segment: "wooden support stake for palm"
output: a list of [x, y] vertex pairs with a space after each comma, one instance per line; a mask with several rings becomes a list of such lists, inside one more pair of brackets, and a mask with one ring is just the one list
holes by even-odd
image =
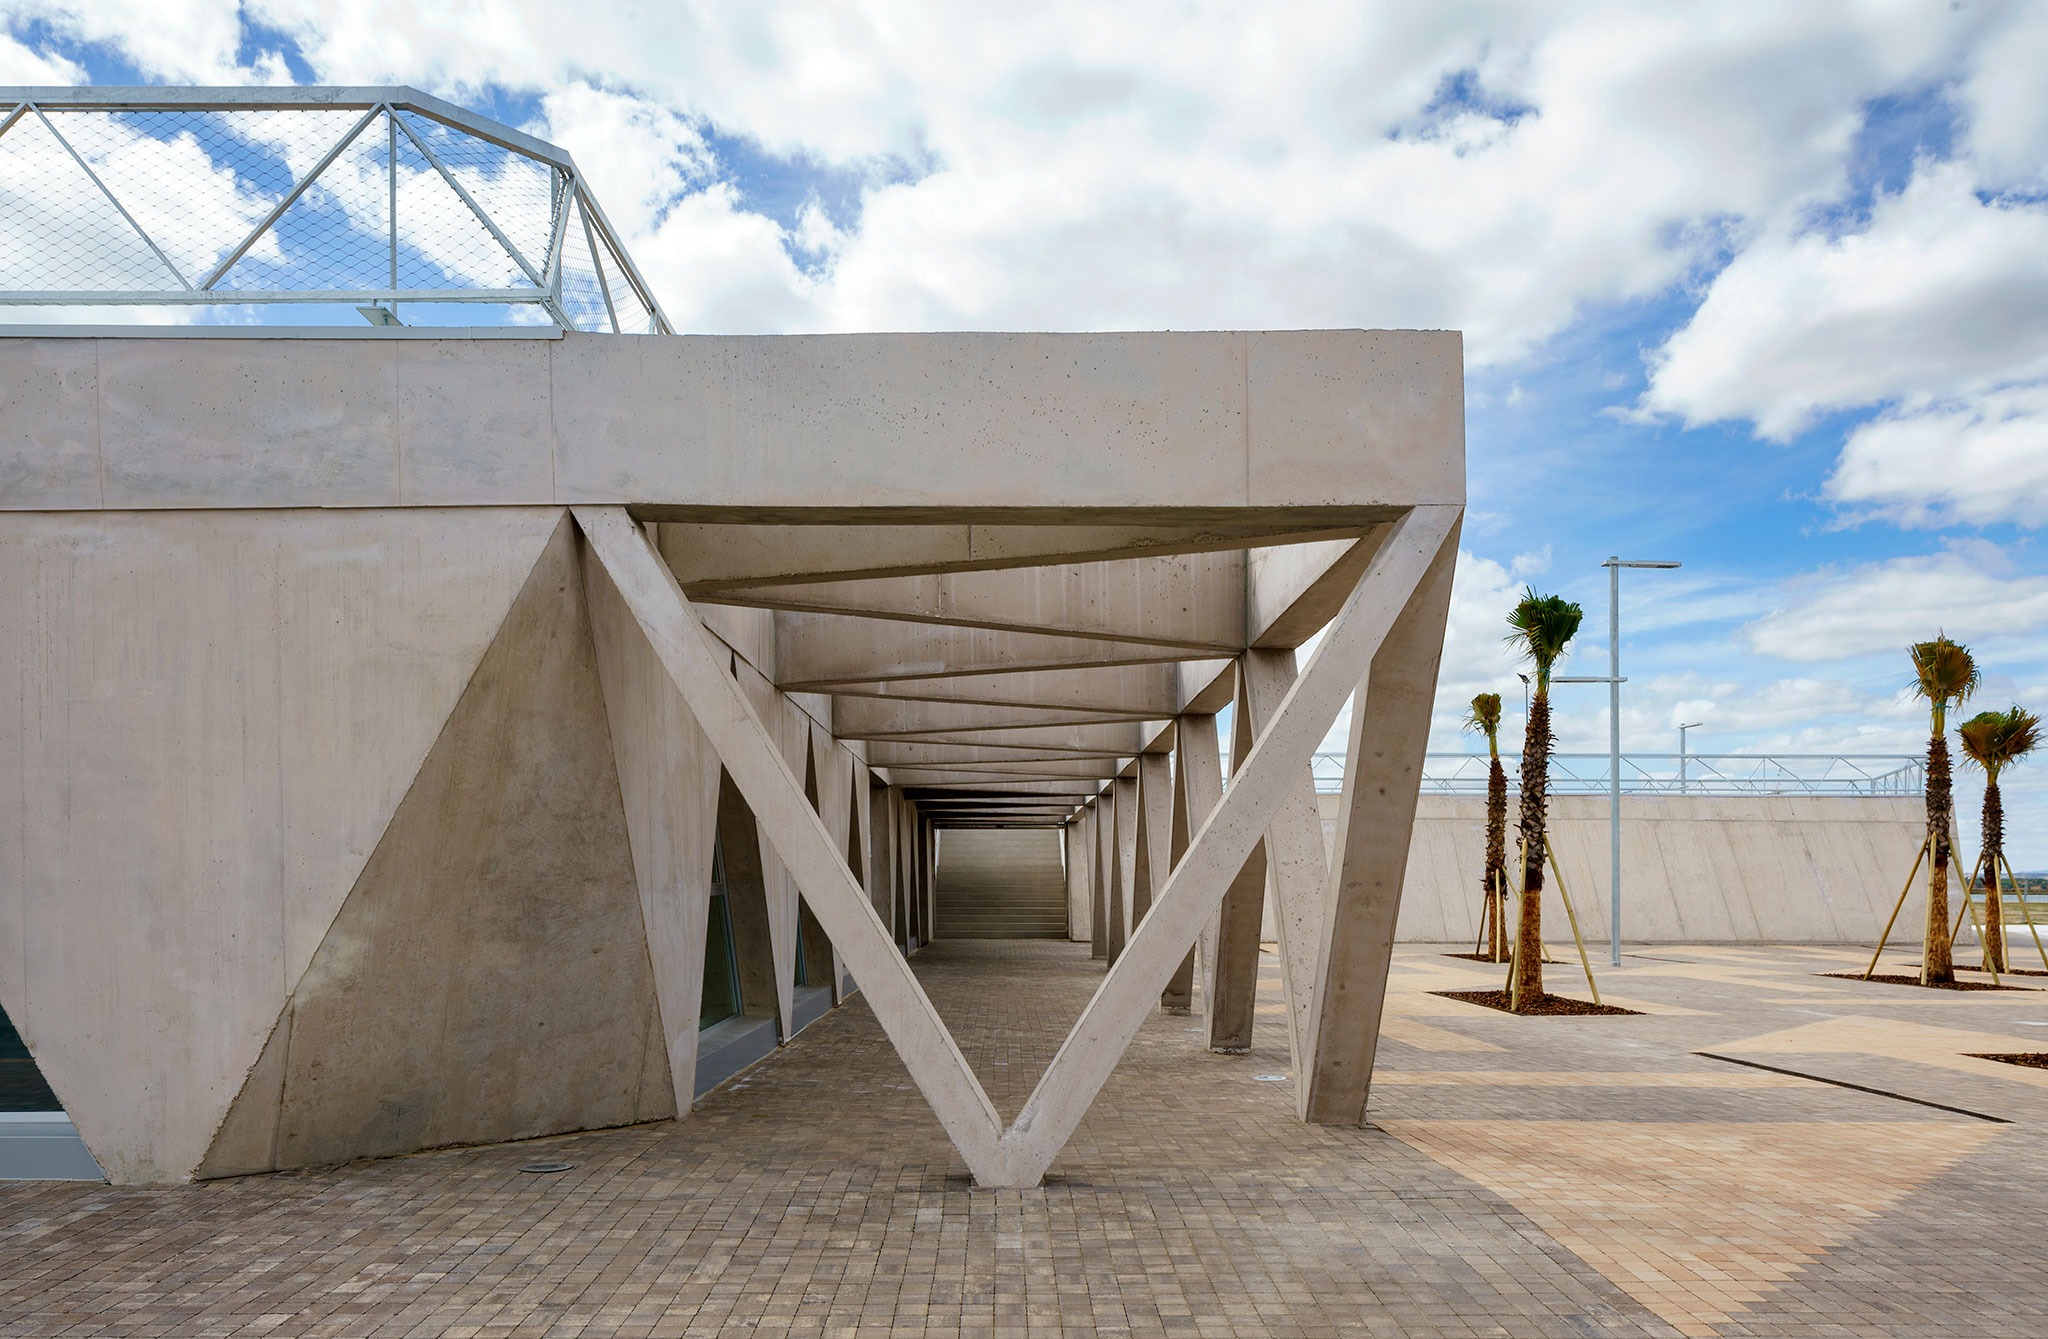
[[[1959, 912], [1949, 937], [1951, 955], [1965, 915], [1970, 918], [1976, 931], [1980, 946], [1989, 945], [1984, 917], [1978, 914], [1975, 896], [1978, 875], [1982, 870], [1987, 853], [1980, 851], [1979, 859], [1966, 875], [1963, 888], [1964, 906]], [[1958, 832], [1952, 822], [1950, 835], [1952, 850], [1962, 850]], [[2000, 984], [1999, 975], [1995, 967], [1989, 966], [1988, 953], [1986, 967], [1995, 985]], [[1986, 914], [2002, 914], [2002, 907], [1994, 908], [1987, 905]]]
[[1932, 840], [1931, 836], [1923, 840], [1916, 859], [1880, 938], [1880, 942], [1863, 976], [1864, 980], [1869, 980], [1886, 945], [1890, 934], [1918, 875], [1922, 863], [1926, 861], [1931, 847]]
[[[2004, 875], [2011, 881], [2022, 912], [2023, 920], [2030, 930], [2043, 964], [2044, 974], [2048, 974], [2048, 947], [2043, 947], [2043, 942], [2037, 923], [2033, 920], [2024, 891], [2001, 851], [1999, 859], [2004, 868]], [[2001, 890], [2000, 895], [2001, 916], [2003, 894]]]
[[1572, 902], [1552, 845], [1546, 834], [1545, 849], [1552, 872], [1557, 882], [1585, 974], [1596, 1006], [1601, 1002]]
[[[1545, 836], [1545, 853], [1572, 928], [1573, 935], [1595, 1005], [1601, 1001], [1576, 917], [1575, 910], [1551, 843]], [[1512, 999], [1518, 965], [1518, 943], [1511, 951], [1507, 992]], [[1555, 961], [1548, 957], [1546, 948], [1546, 961]]]

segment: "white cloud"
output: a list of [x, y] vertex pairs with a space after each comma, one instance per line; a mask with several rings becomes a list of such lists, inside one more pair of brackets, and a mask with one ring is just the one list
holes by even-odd
[[1718, 276], [1689, 322], [1656, 353], [1643, 408], [1682, 416], [1689, 423], [1749, 418], [1766, 437], [1790, 438], [1820, 413], [1918, 397], [1951, 396], [2048, 374], [2048, 207], [1980, 200], [1967, 164], [1923, 165], [1904, 192], [1878, 200], [1867, 230], [1835, 239], [1816, 233], [1762, 240], [1735, 258]]
[[[295, 36], [319, 78], [334, 82], [412, 81], [456, 96], [489, 85], [541, 93], [552, 130], [580, 155], [601, 197], [642, 223], [622, 228], [671, 309], [725, 329], [1381, 325], [1465, 328], [1474, 363], [1512, 359], [1568, 324], [1587, 304], [1662, 290], [1728, 234], [1717, 220], [1784, 218], [1835, 192], [1864, 100], [1949, 69], [1984, 21], [1906, 0], [1874, 0], [1853, 10], [1750, 6], [1700, 13], [1588, 4], [1562, 18], [1500, 0], [1454, 7], [1296, 3], [1246, 12], [1218, 4], [1047, 5], [1005, 10], [867, 5], [564, 7], [509, 0], [452, 8], [378, 1], [255, 0], [252, 15]], [[817, 229], [747, 229], [745, 200], [698, 199], [703, 254], [740, 265], [731, 283], [668, 231], [668, 201], [701, 194], [692, 134], [706, 125], [789, 158], [868, 174], [864, 214], [821, 248]], [[220, 78], [237, 51], [232, 8], [213, 5], [201, 16], [110, 0], [61, 23], [75, 37], [118, 43], [154, 78]], [[54, 0], [11, 0], [13, 15], [57, 15]], [[1473, 97], [1431, 105], [1453, 75]], [[806, 267], [776, 263], [764, 244], [803, 252]]]
[[1892, 411], [1857, 427], [1849, 436], [1824, 492], [1829, 499], [1908, 526], [1981, 525], [2007, 521], [2034, 528], [2048, 522], [2048, 385], [2036, 384], [1985, 395], [1965, 404], [1937, 403]]
[[1968, 114], [1971, 147], [1989, 185], [1998, 188], [2038, 188], [2048, 176], [2048, 99], [2040, 95], [2043, 54], [2048, 51], [2048, 8], [2035, 4], [2005, 6], [2010, 28], [1982, 45], [1959, 92]]
[[[280, 60], [266, 59], [251, 67], [236, 58], [243, 38], [240, 7], [215, 0], [95, 0], [82, 4], [53, 0], [0, 0], [0, 28], [39, 20], [56, 33], [81, 44], [106, 44], [120, 49], [145, 72], [166, 82], [201, 84], [288, 83], [290, 76]], [[61, 83], [77, 82], [75, 77], [37, 81]]]
[[[60, 56], [34, 51], [0, 29], [0, 84], [17, 85], [57, 85], [78, 83], [84, 79], [84, 72], [74, 63]], [[0, 27], [4, 27], [6, 8], [0, 4]]]
[[1743, 639], [1758, 654], [1795, 662], [1823, 662], [1896, 651], [1904, 677], [1905, 647], [1941, 632], [1967, 644], [2048, 630], [2048, 575], [2012, 573], [2010, 561], [1992, 544], [1976, 542], [1956, 545], [1941, 553], [1884, 560], [1839, 572], [1826, 572], [1788, 586], [1786, 603], [1743, 628]]

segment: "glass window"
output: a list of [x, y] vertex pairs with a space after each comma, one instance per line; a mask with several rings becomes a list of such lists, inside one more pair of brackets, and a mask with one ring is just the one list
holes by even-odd
[[714, 865], [709, 903], [700, 1022], [700, 1029], [737, 1015], [742, 1011], [743, 1003], [736, 965], [730, 909], [721, 851], [714, 842]]

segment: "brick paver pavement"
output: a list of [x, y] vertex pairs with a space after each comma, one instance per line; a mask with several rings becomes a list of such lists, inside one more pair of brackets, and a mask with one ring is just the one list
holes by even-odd
[[[1644, 1016], [1519, 1019], [1429, 993], [1493, 984], [1495, 969], [1407, 946], [1398, 953], [1368, 1128], [1310, 1128], [1292, 1119], [1277, 981], [1263, 983], [1259, 1044], [1248, 1056], [1208, 1056], [1192, 1018], [1155, 1016], [1040, 1191], [975, 1190], [858, 997], [680, 1122], [172, 1189], [0, 1184], [0, 1332], [9, 1335], [1049, 1335], [2022, 1335], [2048, 1333], [2048, 1251], [2037, 1230], [2048, 1204], [2048, 1073], [1967, 1058], [1970, 1051], [2048, 1049], [2048, 993], [1946, 993], [1827, 979], [1857, 955], [1829, 949], [1656, 948], [1602, 975], [1603, 994]], [[1013, 1115], [1102, 973], [1080, 945], [979, 942], [934, 945], [915, 965], [1000, 1108]], [[536, 1157], [575, 1163], [559, 1176], [519, 1174]]]

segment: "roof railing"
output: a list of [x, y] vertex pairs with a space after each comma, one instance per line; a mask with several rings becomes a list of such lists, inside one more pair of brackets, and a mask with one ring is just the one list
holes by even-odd
[[405, 306], [474, 323], [551, 323], [565, 330], [669, 334], [661, 307], [571, 158], [554, 145], [408, 87], [306, 88], [0, 87], [0, 307], [233, 309], [253, 304], [346, 304], [379, 326], [403, 324]]
[[[1634, 795], [1760, 796], [1767, 795], [1914, 797], [1925, 794], [1925, 761], [1909, 755], [1843, 754], [1753, 754], [1651, 753], [1622, 756], [1622, 793]], [[1489, 762], [1485, 754], [1434, 753], [1427, 754], [1420, 791], [1424, 794], [1484, 795]], [[1550, 756], [1549, 792], [1561, 795], [1610, 793], [1607, 753], [1561, 753]], [[1314, 771], [1318, 791], [1332, 794], [1342, 789], [1344, 755], [1332, 752], [1315, 754]], [[1518, 780], [1520, 756], [1503, 752], [1502, 762], [1512, 789]]]

